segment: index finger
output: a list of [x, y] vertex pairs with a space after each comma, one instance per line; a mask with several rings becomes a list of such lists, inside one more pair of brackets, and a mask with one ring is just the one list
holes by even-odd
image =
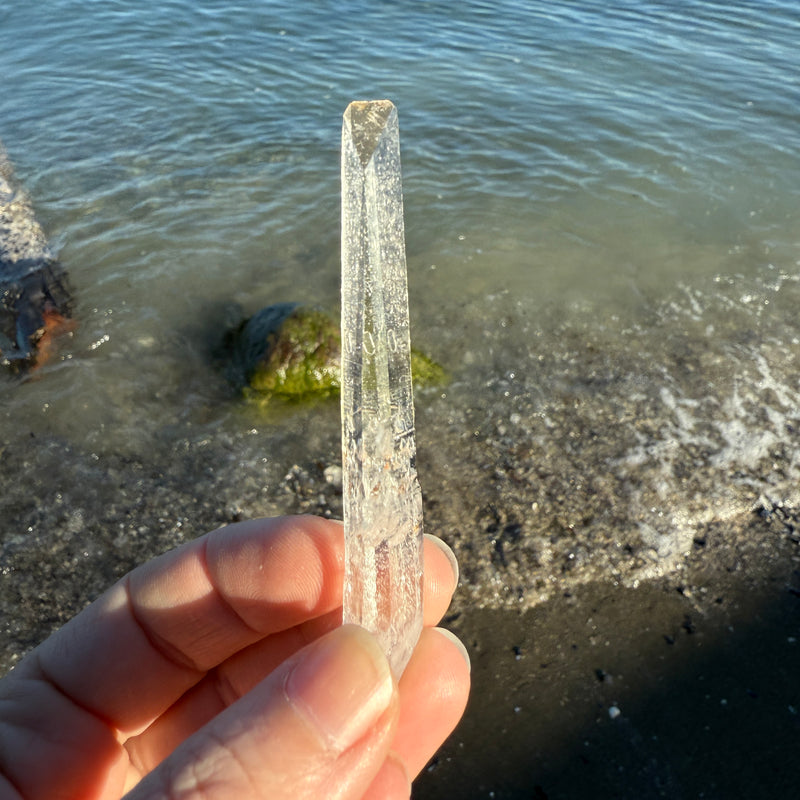
[[270, 634], [334, 610], [340, 604], [343, 566], [343, 536], [341, 524], [315, 517], [286, 517], [245, 522], [214, 531], [136, 569], [36, 650], [36, 660], [24, 660], [17, 668], [24, 679], [26, 670], [39, 668], [44, 677], [75, 703], [115, 727], [124, 738], [142, 729], [203, 676], [207, 670], [241, 649]]

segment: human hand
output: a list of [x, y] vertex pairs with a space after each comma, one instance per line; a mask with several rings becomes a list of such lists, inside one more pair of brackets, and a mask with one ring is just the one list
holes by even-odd
[[341, 626], [344, 535], [340, 524], [315, 517], [288, 517], [241, 523], [214, 531], [134, 570], [30, 654], [0, 682], [0, 798], [105, 800], [129, 793], [130, 800], [148, 798], [293, 798], [408, 798], [412, 779], [453, 729], [464, 710], [470, 685], [466, 651], [453, 636], [433, 627], [448, 607], [456, 582], [451, 553], [425, 537], [424, 628], [414, 653], [398, 685], [374, 637], [356, 626]]

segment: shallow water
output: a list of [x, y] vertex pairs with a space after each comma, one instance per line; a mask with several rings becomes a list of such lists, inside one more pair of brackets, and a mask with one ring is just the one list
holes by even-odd
[[[592, 503], [591, 480], [608, 472], [614, 517], [598, 512], [593, 524], [674, 564], [699, 523], [749, 507], [771, 486], [781, 495], [800, 470], [792, 445], [798, 431], [798, 262], [800, 13], [789, 0], [734, 7], [716, 2], [656, 3], [403, 2], [377, 5], [361, 2], [230, 4], [174, 0], [147, 7], [125, 0], [97, 4], [50, 0], [29, 7], [10, 3], [0, 8], [0, 135], [73, 284], [79, 328], [35, 379], [0, 383], [4, 469], [3, 514], [26, 531], [81, 529], [80, 520], [64, 521], [59, 503], [83, 503], [84, 532], [114, 524], [131, 532], [157, 523], [160, 496], [174, 537], [122, 555], [124, 537], [64, 558], [66, 575], [82, 552], [98, 570], [117, 547], [117, 571], [176, 539], [197, 487], [216, 494], [195, 506], [217, 523], [235, 516], [317, 507], [285, 491], [291, 466], [335, 460], [338, 422], [336, 404], [264, 418], [244, 406], [212, 355], [227, 323], [268, 303], [292, 300], [338, 309], [339, 142], [342, 111], [353, 98], [390, 97], [400, 113], [413, 339], [447, 367], [454, 379], [444, 392], [418, 392], [421, 476], [439, 508], [431, 518], [463, 538], [461, 557], [488, 528], [462, 522], [458, 498], [467, 492], [471, 508], [501, 508], [504, 524], [538, 509], [556, 520], [565, 496]], [[533, 520], [539, 570], [581, 555], [579, 547], [542, 545], [536, 536], [559, 537]], [[512, 585], [503, 572], [482, 602], [503, 604]], [[48, 545], [18, 536], [14, 547], [45, 551]], [[474, 588], [485, 590], [484, 566], [473, 565]], [[640, 564], [625, 573], [632, 582], [651, 568]], [[565, 511], [565, 530], [574, 530], [573, 511]], [[494, 469], [505, 476], [482, 485]]]
[[480, 321], [487, 297], [508, 290], [531, 310], [554, 309], [566, 320], [614, 313], [635, 319], [653, 300], [672, 294], [678, 280], [705, 294], [713, 275], [759, 281], [772, 269], [796, 271], [798, 231], [797, 36], [800, 18], [792, 2], [774, 2], [736, 9], [719, 3], [625, 3], [612, 10], [599, 3], [401, 3], [376, 7], [359, 2], [247, 5], [171, 1], [147, 10], [131, 2], [92, 4], [53, 0], [28, 8], [15, 4], [0, 11], [0, 29], [9, 46], [1, 54], [0, 132], [73, 281], [81, 327], [59, 363], [39, 383], [2, 388], [8, 420], [47, 418], [46, 427], [79, 438], [102, 430], [117, 446], [150, 436], [176, 415], [227, 413], [228, 392], [205, 358], [218, 321], [211, 309], [238, 302], [248, 313], [271, 301], [303, 300], [335, 309], [338, 302], [338, 146], [341, 112], [353, 97], [390, 96], [401, 111], [412, 313], [421, 343], [458, 368], [459, 349], [483, 331], [466, 329], [453, 343], [442, 326], [450, 316]]

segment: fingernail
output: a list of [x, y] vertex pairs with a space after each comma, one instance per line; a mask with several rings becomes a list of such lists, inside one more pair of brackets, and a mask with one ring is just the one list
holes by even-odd
[[459, 568], [457, 559], [453, 551], [443, 540], [436, 536], [429, 534], [424, 534], [427, 539], [429, 540], [441, 550], [446, 556], [451, 565], [455, 578], [455, 584], [458, 585], [459, 575]]
[[338, 752], [346, 750], [367, 732], [390, 705], [394, 690], [393, 680], [388, 662], [375, 638], [358, 626], [348, 625], [335, 630], [315, 642], [308, 653], [294, 666], [285, 683], [285, 693], [290, 703], [320, 736], [327, 747]]
[[469, 671], [471, 672], [471, 661], [467, 650], [465, 646], [457, 636], [445, 628], [437, 627], [433, 629], [452, 642], [458, 649], [465, 661]]

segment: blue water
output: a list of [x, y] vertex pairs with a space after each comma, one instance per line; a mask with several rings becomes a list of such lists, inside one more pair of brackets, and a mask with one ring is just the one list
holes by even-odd
[[192, 419], [212, 426], [236, 405], [219, 370], [208, 363], [208, 347], [232, 303], [249, 313], [269, 302], [300, 299], [335, 310], [338, 302], [338, 153], [342, 111], [352, 99], [390, 97], [400, 112], [412, 320], [416, 337], [468, 384], [468, 374], [519, 345], [498, 321], [498, 296], [525, 308], [531, 320], [619, 320], [620, 331], [643, 322], [658, 302], [691, 295], [697, 303], [733, 281], [752, 295], [777, 275], [784, 286], [797, 274], [800, 194], [800, 11], [795, 2], [523, 2], [267, 2], [253, 3], [42, 0], [34, 4], [4, 3], [0, 8], [0, 135], [73, 282], [80, 327], [39, 381], [2, 386], [6, 419], [111, 446], [147, 439], [176, 419]]

